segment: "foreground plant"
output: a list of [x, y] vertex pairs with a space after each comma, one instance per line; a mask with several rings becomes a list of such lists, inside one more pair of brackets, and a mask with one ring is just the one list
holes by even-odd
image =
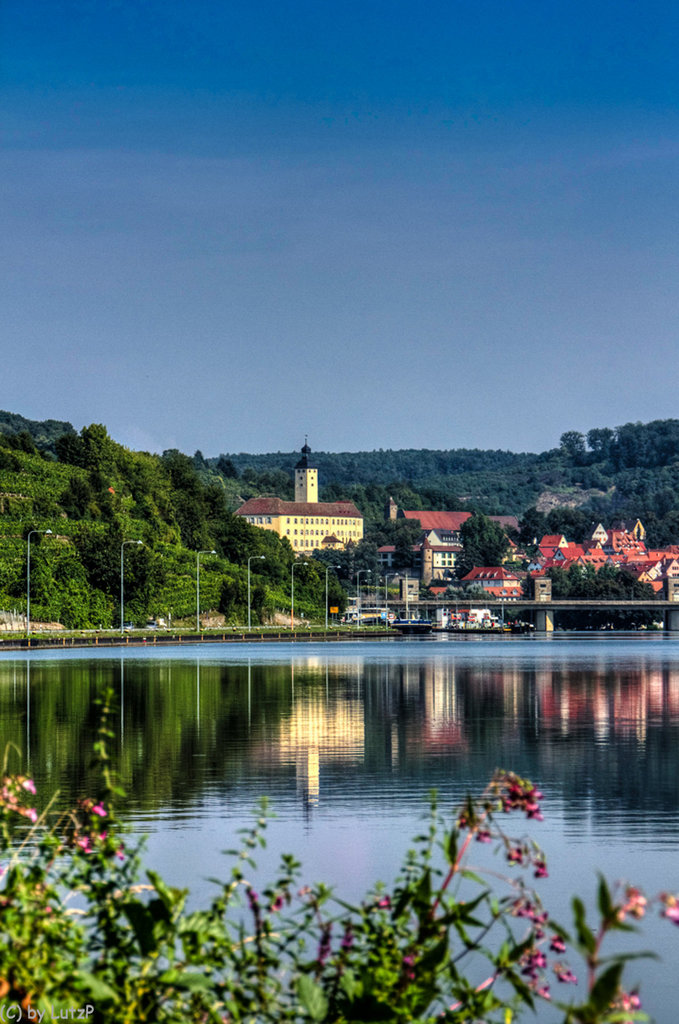
[[[502, 825], [509, 815], [521, 815], [530, 822], [541, 821], [540, 794], [531, 783], [508, 771], [497, 771], [479, 799], [470, 798], [452, 819], [441, 815], [433, 796], [429, 828], [417, 840], [392, 888], [375, 887], [360, 904], [345, 903], [324, 886], [300, 886], [300, 863], [286, 854], [271, 885], [256, 888], [250, 876], [255, 850], [264, 845], [266, 805], [234, 856], [230, 875], [206, 910], [186, 912], [186, 891], [169, 887], [152, 871], [140, 885], [140, 851], [124, 841], [113, 810], [117, 793], [108, 770], [106, 709], [95, 750], [102, 777], [102, 791], [53, 821], [49, 807], [38, 815], [33, 780], [5, 772], [0, 784], [0, 843], [5, 861], [0, 899], [0, 1007], [20, 1007], [24, 1019], [78, 1019], [68, 1010], [81, 1010], [81, 1019], [123, 1022], [279, 1022], [462, 1021], [511, 1024], [528, 1011], [565, 1024], [603, 1024], [645, 1019], [638, 992], [625, 990], [623, 976], [628, 955], [604, 956], [604, 942], [611, 931], [632, 931], [651, 903], [631, 885], [611, 891], [603, 880], [599, 881], [597, 923], [589, 926], [582, 901], [575, 897], [573, 935], [552, 921], [534, 888], [547, 873], [546, 857], [529, 837], [509, 835]], [[506, 865], [508, 876], [490, 884], [468, 866], [474, 843], [493, 844]], [[679, 924], [679, 897], [665, 893], [657, 899], [662, 916]], [[570, 987], [579, 998], [569, 1003], [558, 995]]]

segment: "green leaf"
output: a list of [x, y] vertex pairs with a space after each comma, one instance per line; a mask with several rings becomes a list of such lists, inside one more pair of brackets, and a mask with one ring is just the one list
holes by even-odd
[[349, 1000], [353, 1001], [356, 996], [361, 994], [363, 987], [356, 977], [354, 973], [351, 969], [347, 969], [342, 976], [340, 983], [340, 988]]
[[445, 933], [438, 943], [423, 956], [419, 962], [418, 968], [424, 971], [435, 970], [443, 964], [449, 955], [450, 950], [448, 933]]
[[297, 985], [297, 992], [301, 1003], [313, 1020], [321, 1021], [326, 1016], [328, 1008], [328, 1001], [321, 988], [312, 978], [307, 975], [302, 975], [299, 979]]
[[584, 905], [582, 901], [579, 897], [574, 897], [572, 903], [574, 921], [580, 945], [589, 953], [592, 954], [596, 951], [596, 939], [586, 923], [586, 914]]
[[205, 990], [211, 987], [211, 981], [205, 974], [187, 971], [181, 971], [174, 969], [169, 969], [159, 976], [158, 981], [163, 984], [170, 985], [190, 991], [196, 991]]
[[431, 873], [429, 869], [426, 869], [416, 887], [414, 896], [417, 903], [429, 905], [431, 901], [432, 890], [431, 883]]
[[619, 988], [623, 967], [622, 963], [615, 963], [600, 975], [592, 989], [590, 995], [590, 1003], [592, 1007], [598, 1011], [602, 1011], [608, 1008], [613, 1000]]
[[463, 869], [460, 873], [462, 877], [468, 880], [473, 881], [480, 885], [485, 885], [484, 880], [476, 873], [468, 869]]
[[609, 889], [603, 875], [599, 874], [598, 901], [598, 905], [599, 911], [603, 919], [607, 922], [613, 915], [613, 906]]
[[182, 890], [168, 886], [160, 876], [154, 870], [148, 870], [146, 873], [154, 888], [168, 911], [182, 903], [189, 890]]
[[117, 999], [117, 993], [107, 984], [88, 971], [80, 970], [74, 975], [74, 987], [79, 991], [89, 996], [98, 1003], [103, 1003]]
[[133, 929], [141, 953], [144, 957], [154, 950], [156, 946], [156, 940], [154, 934], [154, 919], [148, 908], [138, 901], [127, 901], [122, 908]]

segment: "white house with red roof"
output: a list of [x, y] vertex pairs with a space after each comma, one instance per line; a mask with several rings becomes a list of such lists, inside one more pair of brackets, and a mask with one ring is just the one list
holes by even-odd
[[522, 583], [519, 577], [502, 566], [492, 566], [490, 567], [474, 567], [469, 573], [464, 576], [460, 582], [468, 586], [473, 585], [481, 586], [488, 595], [497, 598], [520, 598], [522, 594]]

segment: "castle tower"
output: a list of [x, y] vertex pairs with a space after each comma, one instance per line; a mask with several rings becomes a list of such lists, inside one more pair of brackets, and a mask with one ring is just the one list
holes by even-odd
[[295, 502], [318, 503], [318, 470], [310, 465], [309, 458], [311, 450], [305, 440], [305, 444], [301, 450], [301, 458], [295, 468], [295, 493], [294, 498]]

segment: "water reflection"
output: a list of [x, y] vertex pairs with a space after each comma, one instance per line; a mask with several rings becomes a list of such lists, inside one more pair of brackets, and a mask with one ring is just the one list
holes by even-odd
[[656, 822], [662, 814], [664, 835], [677, 835], [679, 792], [679, 670], [678, 649], [655, 644], [640, 658], [610, 646], [609, 652], [593, 651], [590, 660], [567, 657], [561, 645], [550, 658], [513, 658], [437, 645], [402, 658], [339, 652], [332, 648], [290, 658], [229, 660], [230, 652], [198, 657], [137, 656], [3, 659], [0, 663], [0, 743], [15, 743], [24, 753], [25, 763], [48, 793], [58, 788], [64, 800], [74, 798], [89, 782], [91, 749], [98, 719], [95, 698], [110, 689], [116, 702], [113, 753], [133, 809], [169, 815], [217, 795], [237, 801], [267, 792], [311, 816], [321, 805], [358, 804], [357, 813], [381, 813], [380, 805], [419, 799], [433, 785], [453, 794], [479, 784], [499, 764], [531, 776], [562, 802], [565, 819], [588, 812], [593, 827], [614, 825], [616, 816]]

